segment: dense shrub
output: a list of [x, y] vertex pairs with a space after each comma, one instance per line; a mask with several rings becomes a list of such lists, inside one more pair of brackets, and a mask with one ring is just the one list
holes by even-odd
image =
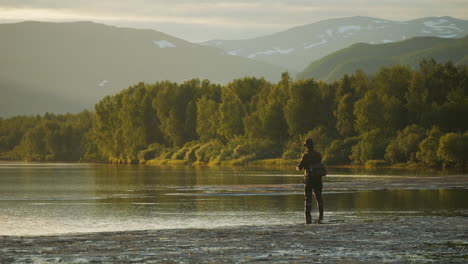
[[154, 144], [150, 144], [145, 150], [141, 150], [138, 154], [138, 158], [140, 161], [141, 162], [150, 160], [155, 158], [159, 156], [165, 151], [167, 150], [167, 148], [157, 143], [152, 143]]
[[201, 162], [205, 162], [207, 163], [216, 160], [219, 156], [224, 146], [223, 145], [219, 140], [213, 140], [209, 142], [201, 145], [195, 152], [196, 160]]
[[437, 153], [439, 145], [440, 138], [443, 134], [437, 126], [433, 126], [427, 133], [426, 138], [423, 139], [419, 145], [419, 149], [416, 155], [417, 159], [424, 165], [430, 167], [438, 167], [442, 165], [442, 161], [440, 157], [439, 157]]
[[350, 159], [356, 164], [363, 164], [369, 160], [376, 160], [383, 159], [386, 148], [388, 144], [388, 138], [387, 132], [383, 131], [379, 129], [375, 129], [371, 131], [363, 134], [362, 134], [358, 143], [352, 147], [352, 153]]
[[418, 150], [420, 143], [424, 137], [425, 131], [422, 127], [413, 124], [398, 132], [395, 138], [392, 139], [386, 149], [385, 159], [391, 162], [391, 163], [412, 162], [416, 161], [416, 154]]
[[465, 168], [466, 162], [468, 158], [468, 131], [463, 134], [459, 133], [448, 133], [444, 135], [440, 138], [438, 149], [438, 155], [443, 161], [446, 166], [451, 166]]
[[234, 147], [233, 152], [233, 158], [240, 158], [246, 156], [252, 156], [256, 159], [262, 159], [273, 158], [279, 156], [281, 152], [281, 146], [267, 139], [246, 139], [243, 141], [239, 142], [239, 144]]
[[359, 137], [353, 137], [343, 140], [334, 140], [327, 148], [323, 156], [324, 163], [331, 164], [347, 164], [351, 161], [350, 158], [352, 147], [359, 141]]

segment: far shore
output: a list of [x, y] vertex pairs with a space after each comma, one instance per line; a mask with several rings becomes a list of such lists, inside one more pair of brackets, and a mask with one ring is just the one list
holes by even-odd
[[[278, 158], [272, 159], [263, 159], [239, 162], [234, 160], [219, 162], [198, 162], [200, 161], [193, 162], [185, 160], [162, 159], [158, 159], [136, 162], [127, 162], [122, 160], [118, 162], [92, 161], [38, 161], [16, 160], [4, 160], [0, 159], [0, 162], [20, 162], [43, 163], [79, 163], [102, 164], [129, 165], [167, 166], [182, 166], [205, 167], [255, 167], [286, 168], [295, 168], [299, 160], [290, 160]], [[458, 168], [452, 168], [448, 169], [442, 168], [431, 168], [422, 166], [416, 163], [400, 163], [391, 165], [382, 160], [375, 160], [363, 165], [351, 164], [339, 164], [327, 165], [328, 168], [357, 169], [385, 169], [408, 170], [420, 170], [437, 172], [448, 171], [452, 171], [461, 173], [465, 173], [465, 170]]]

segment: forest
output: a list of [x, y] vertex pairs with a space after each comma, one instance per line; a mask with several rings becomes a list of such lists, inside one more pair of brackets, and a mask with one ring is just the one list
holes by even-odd
[[262, 160], [274, 162], [297, 160], [305, 150], [302, 144], [306, 137], [312, 138], [327, 165], [398, 166], [410, 166], [440, 168], [466, 168], [468, 155], [468, 67], [457, 67], [451, 62], [442, 64], [432, 60], [422, 60], [417, 70], [399, 65], [383, 67], [372, 77], [360, 71], [342, 77], [339, 81], [328, 83], [312, 79], [294, 80], [285, 72], [278, 83], [272, 83], [260, 78], [247, 77], [222, 85], [205, 80], [193, 79], [179, 84], [173, 82], [139, 83], [111, 96], [107, 96], [96, 104], [93, 111], [86, 111], [76, 114], [50, 114], [0, 118], [0, 160], [105, 162], [137, 164], [181, 164], [240, 165]]

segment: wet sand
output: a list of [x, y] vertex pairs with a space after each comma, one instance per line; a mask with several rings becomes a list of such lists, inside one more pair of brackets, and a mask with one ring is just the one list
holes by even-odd
[[185, 229], [117, 232], [31, 237], [0, 237], [0, 263], [377, 263], [429, 263], [468, 263], [468, 215], [456, 214], [445, 216], [394, 216], [390, 214], [377, 220], [362, 219], [347, 222], [339, 219], [330, 219], [323, 224], [305, 225], [301, 224], [265, 226], [247, 226], [207, 229]]

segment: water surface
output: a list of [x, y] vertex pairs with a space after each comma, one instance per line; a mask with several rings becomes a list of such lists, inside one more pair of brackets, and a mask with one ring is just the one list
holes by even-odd
[[[303, 222], [303, 196], [300, 173], [290, 170], [254, 168], [166, 167], [126, 165], [50, 163], [27, 163], [1, 162], [0, 167], [0, 235], [39, 235], [85, 232], [178, 228], [200, 228], [245, 225], [286, 224]], [[331, 221], [351, 221], [355, 217], [373, 218], [400, 215], [466, 214], [468, 208], [466, 201], [468, 190], [465, 182], [452, 181], [450, 186], [444, 186], [444, 178], [448, 175], [397, 171], [353, 171], [341, 169], [330, 169], [325, 184], [324, 196], [326, 213], [325, 217]]]

